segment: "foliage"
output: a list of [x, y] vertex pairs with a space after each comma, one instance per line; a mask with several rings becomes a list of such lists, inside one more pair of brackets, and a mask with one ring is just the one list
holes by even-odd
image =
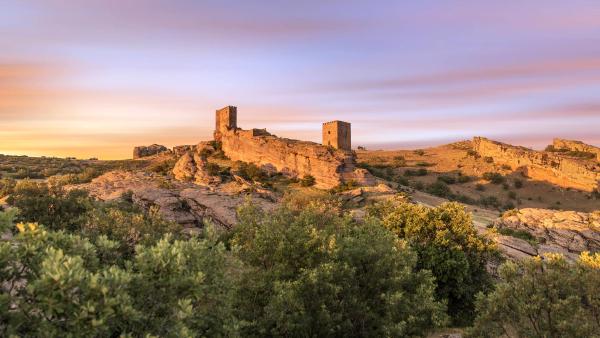
[[418, 150], [414, 150], [413, 153], [417, 155], [421, 156], [425, 155], [425, 151], [421, 149], [416, 149]]
[[452, 192], [448, 185], [442, 181], [437, 181], [427, 186], [425, 191], [433, 195], [441, 197], [447, 197], [453, 194], [452, 193]]
[[4, 178], [0, 179], [0, 197], [4, 197], [9, 195], [13, 192], [16, 185], [16, 180], [15, 180], [11, 178]]
[[136, 245], [140, 244], [147, 245], [152, 245], [162, 238], [163, 234], [170, 233], [177, 234], [182, 229], [179, 225], [173, 222], [165, 221], [161, 216], [157, 207], [152, 207], [147, 213], [134, 206], [124, 206], [125, 203], [107, 203], [99, 205], [88, 213], [81, 229], [82, 233], [87, 237], [93, 240], [103, 236], [118, 243], [118, 245], [115, 249], [121, 257], [128, 258], [134, 254]]
[[307, 206], [302, 210], [294, 211], [284, 207], [267, 214], [247, 204], [239, 212], [240, 220], [233, 242], [240, 258], [249, 268], [244, 272], [242, 286], [238, 294], [238, 308], [241, 319], [249, 323], [242, 331], [243, 336], [407, 336], [422, 335], [430, 328], [444, 323], [443, 305], [435, 301], [433, 279], [427, 271], [415, 271], [416, 256], [400, 241], [373, 220], [361, 225], [355, 223], [350, 219], [324, 210], [317, 205]]
[[315, 185], [316, 181], [314, 177], [310, 175], [305, 175], [300, 181], [300, 185], [303, 187], [309, 187]]
[[515, 179], [514, 182], [514, 187], [517, 189], [519, 189], [523, 187], [523, 180], [519, 179]]
[[248, 163], [239, 161], [234, 164], [234, 173], [243, 178], [247, 180], [253, 180], [251, 181], [261, 182], [265, 181], [268, 177], [267, 173], [255, 164], [253, 163]]
[[[457, 179], [452, 176], [446, 175], [442, 175], [437, 177], [437, 180], [446, 184], [452, 184], [456, 183]], [[459, 176], [462, 177], [464, 176]]]
[[13, 239], [0, 241], [0, 332], [0, 336], [100, 337], [125, 335], [142, 336], [234, 336], [237, 325], [231, 306], [233, 291], [232, 281], [224, 275], [230, 265], [223, 246], [210, 239], [178, 241], [167, 235], [153, 246], [137, 246], [137, 256], [122, 267], [115, 266], [108, 258], [117, 244], [101, 235], [94, 241], [76, 235], [45, 230], [35, 223], [16, 225], [19, 231]]
[[425, 168], [420, 168], [417, 170], [413, 170], [409, 169], [405, 170], [404, 175], [409, 177], [412, 176], [425, 176], [428, 174], [428, 170]]
[[491, 172], [487, 172], [482, 175], [483, 179], [484, 179], [494, 184], [501, 184], [505, 182], [505, 177], [499, 173]]
[[368, 211], [370, 215], [381, 220], [382, 224], [393, 232], [400, 238], [405, 239], [416, 251], [418, 255], [418, 268], [431, 270], [437, 282], [436, 294], [439, 300], [448, 300], [448, 312], [457, 324], [465, 323], [473, 316], [475, 293], [486, 290], [490, 287], [491, 281], [486, 269], [486, 264], [495, 254], [495, 248], [492, 240], [478, 234], [473, 224], [471, 217], [459, 203], [446, 203], [436, 208], [429, 208], [424, 206], [407, 203], [397, 203], [393, 201], [386, 201], [372, 206]]
[[174, 167], [177, 161], [175, 158], [170, 158], [162, 161], [156, 162], [150, 165], [148, 169], [149, 171], [157, 173], [162, 175], [167, 176], [172, 173]]
[[44, 225], [51, 230], [59, 230], [63, 229], [73, 231], [81, 228], [85, 214], [93, 208], [93, 200], [86, 191], [77, 189], [66, 191], [62, 186], [48, 186], [47, 183], [24, 180], [17, 183], [13, 192], [8, 199], [8, 203], [20, 210], [19, 220], [24, 221], [36, 222]]
[[497, 337], [502, 335], [528, 337], [600, 337], [600, 254], [583, 253], [575, 265], [569, 264], [561, 255], [555, 254], [532, 258], [520, 264], [509, 262], [502, 265], [499, 270], [501, 281], [489, 295], [479, 294], [477, 298], [477, 316], [472, 327], [468, 332], [471, 337]]

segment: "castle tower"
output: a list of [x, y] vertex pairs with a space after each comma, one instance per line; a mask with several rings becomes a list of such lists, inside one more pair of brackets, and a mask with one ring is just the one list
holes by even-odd
[[322, 144], [326, 146], [331, 146], [337, 149], [346, 150], [351, 150], [351, 124], [347, 122], [339, 121], [334, 121], [323, 123], [322, 133], [323, 137], [323, 141]]
[[216, 116], [215, 120], [216, 122], [214, 134], [214, 138], [216, 141], [220, 141], [223, 133], [228, 130], [235, 129], [237, 128], [237, 107], [233, 106], [227, 106], [223, 108], [216, 111]]

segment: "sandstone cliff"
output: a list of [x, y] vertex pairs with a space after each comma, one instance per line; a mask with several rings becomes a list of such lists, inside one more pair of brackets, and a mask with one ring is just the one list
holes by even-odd
[[376, 179], [364, 170], [355, 168], [355, 157], [352, 151], [346, 151], [324, 146], [317, 143], [280, 138], [270, 134], [264, 129], [243, 130], [235, 129], [221, 131], [222, 150], [231, 160], [248, 162], [263, 166], [270, 171], [275, 170], [293, 177], [301, 177], [308, 174], [315, 178], [317, 187], [324, 188], [331, 188], [347, 181], [353, 180], [362, 185], [373, 185]]
[[530, 178], [542, 181], [546, 181], [559, 186], [567, 188], [572, 188], [587, 191], [593, 191], [600, 188], [600, 166], [594, 161], [588, 161], [580, 159], [565, 157], [558, 153], [535, 151], [527, 148], [514, 146], [490, 140], [480, 137], [473, 138], [473, 147], [481, 156], [492, 157], [495, 163], [509, 166], [514, 170], [521, 171]]
[[580, 141], [561, 139], [557, 138], [553, 140], [553, 147], [558, 150], [563, 150], [583, 152], [591, 153], [596, 155], [596, 160], [600, 162], [600, 148], [590, 145], [584, 143]]

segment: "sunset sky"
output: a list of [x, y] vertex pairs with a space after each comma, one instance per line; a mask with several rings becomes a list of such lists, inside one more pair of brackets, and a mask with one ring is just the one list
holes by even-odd
[[238, 125], [244, 128], [265, 128], [279, 136], [319, 141], [321, 122], [337, 119], [352, 122], [354, 146], [364, 145], [370, 148], [413, 148], [470, 138], [478, 135], [540, 149], [555, 137], [573, 138], [600, 145], [600, 0], [356, 1], [351, 0], [291, 1], [61, 0], [1, 0], [0, 5], [0, 153], [89, 157], [108, 159], [130, 158], [133, 145], [157, 143], [172, 146], [209, 139], [214, 127], [214, 110], [226, 105], [238, 106]]

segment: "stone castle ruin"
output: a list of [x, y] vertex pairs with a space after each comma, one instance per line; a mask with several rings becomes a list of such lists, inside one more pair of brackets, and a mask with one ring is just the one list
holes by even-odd
[[283, 173], [289, 176], [302, 178], [309, 175], [315, 178], [317, 187], [326, 188], [331, 188], [346, 182], [354, 181], [362, 185], [371, 185], [375, 183], [374, 177], [367, 171], [356, 167], [356, 157], [351, 148], [351, 134], [350, 123], [339, 121], [334, 121], [323, 124], [323, 145], [312, 142], [281, 138], [271, 134], [264, 129], [257, 129], [243, 130], [237, 126], [237, 107], [228, 106], [216, 111], [214, 138], [221, 143], [223, 152], [233, 161], [242, 161], [256, 164], [271, 172], [275, 171]]
[[[481, 156], [490, 157], [498, 164], [511, 166], [512, 170], [518, 171], [535, 180], [546, 181], [561, 187], [581, 190], [590, 192], [596, 190], [600, 191], [600, 159], [584, 159], [565, 156], [559, 152], [536, 151], [523, 147], [514, 146], [480, 137], [474, 137], [473, 142], [473, 147]], [[554, 148], [561, 149], [590, 152], [592, 148], [599, 149], [577, 141], [567, 141], [558, 139], [554, 141]]]

